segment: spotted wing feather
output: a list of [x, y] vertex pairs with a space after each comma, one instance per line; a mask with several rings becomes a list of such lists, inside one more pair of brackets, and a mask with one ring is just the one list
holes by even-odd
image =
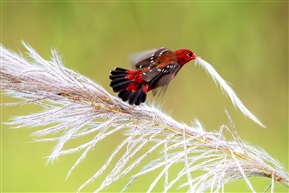
[[[165, 66], [151, 68], [144, 72], [143, 73], [144, 80], [147, 82], [150, 82], [149, 89], [152, 90], [154, 95], [160, 94], [165, 92], [167, 87], [171, 81], [176, 75], [180, 69], [181, 67], [180, 63], [176, 62]], [[157, 89], [155, 88], [159, 88], [161, 89], [154, 90], [152, 89]], [[159, 91], [162, 90], [161, 92]]]
[[150, 68], [157, 66], [159, 63], [158, 58], [162, 55], [166, 53], [171, 52], [169, 49], [165, 48], [161, 48], [157, 49], [149, 50], [139, 53], [135, 54], [131, 54], [129, 57], [129, 60], [133, 69], [137, 69]]

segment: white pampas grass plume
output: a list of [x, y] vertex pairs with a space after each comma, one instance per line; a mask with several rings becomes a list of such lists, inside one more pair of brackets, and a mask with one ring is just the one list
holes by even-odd
[[[154, 179], [147, 178], [146, 182], [150, 183], [147, 188], [147, 192], [154, 192], [157, 185], [161, 184], [164, 192], [175, 191], [179, 189], [188, 192], [202, 192], [209, 191], [214, 192], [225, 191], [225, 184], [240, 179], [244, 179], [249, 191], [256, 192], [250, 178], [256, 176], [260, 177], [271, 178], [269, 186], [264, 188], [265, 192], [270, 188], [274, 192], [274, 183], [279, 182], [289, 187], [289, 179], [287, 171], [275, 160], [263, 150], [254, 147], [242, 141], [237, 134], [233, 124], [229, 127], [221, 126], [218, 132], [210, 132], [205, 130], [199, 120], [195, 119], [192, 126], [180, 123], [154, 106], [143, 104], [134, 108], [108, 93], [104, 88], [84, 76], [66, 68], [62, 64], [59, 56], [53, 50], [51, 61], [44, 60], [34, 49], [23, 43], [28, 51], [29, 58], [27, 59], [8, 50], [1, 45], [1, 67], [0, 74], [1, 84], [1, 93], [22, 99], [22, 102], [9, 103], [1, 105], [34, 104], [42, 106], [43, 111], [28, 115], [15, 117], [10, 123], [16, 128], [31, 127], [38, 128], [33, 134], [38, 142], [54, 141], [56, 145], [48, 158], [48, 162], [52, 162], [63, 155], [74, 154], [78, 153], [79, 156], [68, 172], [67, 178], [72, 175], [75, 168], [86, 159], [87, 154], [97, 147], [102, 140], [109, 138], [116, 133], [123, 132], [124, 138], [118, 144], [107, 158], [106, 162], [99, 169], [90, 168], [95, 172], [81, 185], [77, 191], [85, 191], [88, 185], [99, 179], [103, 179], [93, 192], [99, 192], [119, 180], [128, 182], [121, 191], [138, 191], [130, 189], [132, 184], [140, 177], [152, 172], [159, 173]], [[210, 72], [231, 97], [241, 109], [246, 109], [239, 101], [214, 70], [206, 67]], [[171, 171], [178, 166], [178, 172], [172, 176]], [[223, 130], [229, 133], [230, 140], [223, 135]], [[257, 122], [252, 115], [245, 110], [245, 114]], [[152, 153], [156, 154], [157, 158], [149, 157]], [[78, 139], [82, 143], [77, 143]]]
[[211, 76], [216, 84], [219, 84], [222, 90], [231, 100], [234, 106], [240, 109], [240, 110], [245, 116], [249, 118], [256, 123], [261, 126], [265, 128], [265, 125], [250, 111], [246, 108], [242, 102], [237, 96], [234, 91], [227, 83], [209, 63], [199, 57], [197, 57], [195, 61], [195, 64], [200, 66], [205, 69], [207, 73]]

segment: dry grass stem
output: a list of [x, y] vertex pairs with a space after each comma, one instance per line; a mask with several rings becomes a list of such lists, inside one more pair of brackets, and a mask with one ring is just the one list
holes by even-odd
[[[102, 176], [102, 180], [95, 192], [99, 192], [125, 176], [130, 179], [121, 191], [130, 191], [131, 185], [140, 177], [152, 172], [157, 172], [155, 179], [146, 179], [151, 182], [147, 188], [147, 192], [155, 191], [157, 185], [162, 184], [163, 192], [175, 191], [179, 188], [188, 192], [202, 192], [209, 191], [214, 192], [225, 191], [225, 184], [244, 178], [250, 192], [256, 192], [249, 178], [254, 176], [272, 178], [269, 187], [263, 187], [274, 192], [274, 182], [280, 182], [289, 187], [288, 173], [280, 164], [264, 151], [247, 144], [240, 139], [233, 125], [220, 127], [219, 132], [210, 132], [205, 130], [197, 118], [191, 126], [178, 122], [155, 106], [144, 104], [132, 109], [130, 105], [111, 95], [98, 84], [86, 77], [64, 67], [57, 53], [53, 50], [51, 61], [45, 60], [40, 56], [29, 46], [23, 43], [27, 50], [29, 58], [25, 58], [1, 46], [1, 69], [0, 73], [2, 93], [22, 100], [18, 102], [3, 105], [37, 104], [43, 107], [43, 111], [28, 115], [16, 117], [9, 123], [16, 128], [22, 128], [44, 126], [33, 133], [35, 140], [41, 142], [53, 141], [56, 145], [48, 158], [48, 162], [52, 162], [60, 156], [80, 152], [82, 152], [68, 172], [67, 178], [72, 175], [75, 168], [84, 161], [88, 153], [99, 144], [99, 142], [120, 132], [124, 134], [123, 138], [111, 153], [106, 162], [91, 176], [81, 185], [77, 191], [85, 191], [86, 186]], [[242, 103], [229, 93], [229, 96], [244, 113], [258, 124], [263, 125]], [[172, 175], [172, 169], [177, 166], [182, 166], [176, 174]], [[223, 132], [229, 132], [231, 139], [225, 139]], [[158, 158], [149, 157], [150, 154], [156, 154]], [[79, 144], [77, 140], [87, 141]], [[216, 75], [214, 79], [221, 79]]]

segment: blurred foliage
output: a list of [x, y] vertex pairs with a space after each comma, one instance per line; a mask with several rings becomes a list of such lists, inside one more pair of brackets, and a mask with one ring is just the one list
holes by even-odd
[[[229, 81], [247, 107], [251, 110], [267, 125], [268, 129], [263, 129], [243, 117], [241, 113], [233, 108], [230, 102], [214, 84], [212, 80], [199, 68], [194, 67], [192, 62], [186, 65], [171, 84], [164, 97], [160, 98], [149, 97], [150, 101], [159, 104], [176, 119], [190, 124], [194, 117], [198, 117], [208, 130], [218, 130], [218, 126], [229, 123], [223, 109], [227, 108], [241, 137], [250, 143], [263, 148], [272, 156], [278, 158], [288, 171], [288, 58], [288, 2], [222, 2], [218, 1], [190, 2], [135, 2], [131, 1], [121, 2], [61, 2], [37, 1], [33, 2], [1, 1], [1, 43], [14, 51], [25, 51], [20, 43], [22, 39], [32, 46], [45, 58], [49, 59], [50, 48], [58, 49], [66, 66], [83, 74], [98, 82], [110, 91], [108, 75], [110, 70], [117, 66], [130, 68], [126, 55], [138, 51], [160, 47], [166, 47], [171, 49], [188, 48], [192, 50], [215, 67], [222, 77]], [[53, 144], [31, 143], [30, 130], [14, 130], [6, 125], [1, 125], [2, 159], [2, 188], [3, 192], [20, 191], [66, 191], [73, 192], [105, 161], [106, 157], [121, 139], [118, 134], [113, 140], [104, 140], [86, 160], [86, 165], [81, 165], [68, 180], [64, 180], [66, 173], [75, 160], [77, 155], [63, 157], [54, 164], [45, 167], [45, 159], [41, 158], [50, 154]], [[40, 110], [33, 106], [20, 106], [18, 107], [3, 107], [1, 111], [1, 121], [7, 122], [12, 116], [28, 114]], [[249, 191], [244, 182], [240, 180], [227, 186], [226, 191]], [[130, 191], [146, 191], [151, 180], [137, 180]], [[118, 191], [127, 181], [120, 181], [106, 191]], [[255, 179], [260, 186], [259, 192], [269, 183], [270, 179]], [[289, 191], [277, 182], [275, 191]], [[10, 97], [2, 96], [2, 102], [13, 101]], [[99, 182], [86, 189], [93, 190]], [[155, 174], [149, 174], [148, 179], [155, 177]], [[158, 191], [162, 190], [160, 185]]]

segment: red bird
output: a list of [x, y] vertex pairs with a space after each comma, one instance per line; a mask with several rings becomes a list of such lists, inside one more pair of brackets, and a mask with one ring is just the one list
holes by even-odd
[[161, 48], [144, 52], [135, 57], [131, 62], [133, 70], [129, 70], [117, 67], [112, 71], [109, 77], [111, 80], [110, 86], [111, 86], [114, 92], [119, 92], [118, 96], [124, 101], [128, 101], [132, 105], [139, 105], [145, 102], [147, 93], [148, 91], [153, 90], [153, 94], [157, 94], [154, 89], [161, 87], [164, 91], [172, 80], [183, 66], [188, 62], [198, 57], [191, 51], [187, 49], [178, 49], [173, 51], [166, 48]]

